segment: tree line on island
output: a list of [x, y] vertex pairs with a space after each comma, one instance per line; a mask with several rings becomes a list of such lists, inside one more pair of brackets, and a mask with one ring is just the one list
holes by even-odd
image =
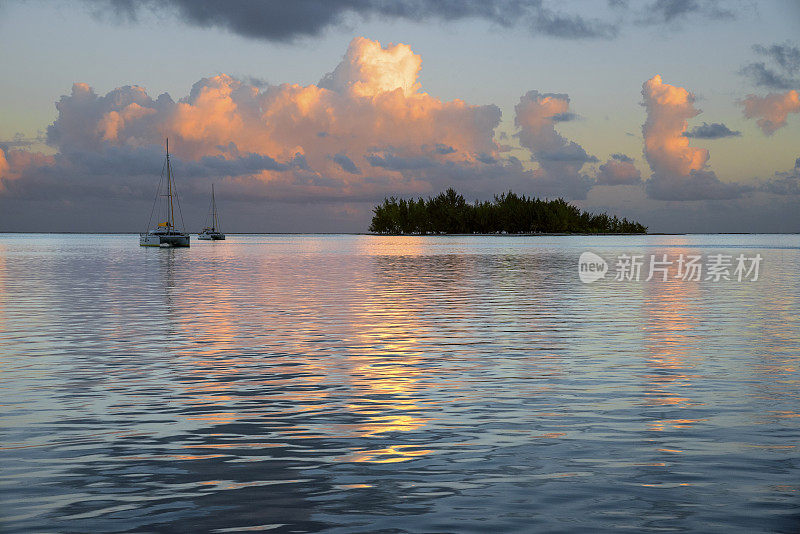
[[510, 191], [495, 197], [492, 201], [477, 201], [469, 203], [453, 189], [449, 189], [435, 197], [412, 199], [385, 198], [382, 204], [375, 207], [369, 231], [381, 234], [480, 234], [503, 233], [511, 234], [526, 233], [619, 233], [642, 234], [647, 232], [647, 228], [637, 222], [603, 213], [597, 214], [584, 211], [560, 198], [553, 200], [544, 200], [533, 197], [520, 196]]

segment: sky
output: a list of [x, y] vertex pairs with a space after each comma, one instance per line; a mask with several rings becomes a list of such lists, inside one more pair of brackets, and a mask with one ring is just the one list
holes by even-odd
[[0, 1], [0, 231], [121, 232], [145, 231], [162, 167], [167, 136], [186, 230], [201, 230], [214, 183], [223, 232], [365, 232], [374, 206], [387, 196], [428, 197], [452, 186], [469, 200], [487, 200], [505, 191], [545, 198], [563, 197], [584, 209], [636, 219], [654, 232], [800, 232], [800, 5], [797, 1], [625, 0], [596, 1], [314, 0], [295, 1], [115, 0]]

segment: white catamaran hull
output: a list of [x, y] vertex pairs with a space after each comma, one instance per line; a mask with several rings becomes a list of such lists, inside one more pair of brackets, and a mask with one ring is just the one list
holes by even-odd
[[190, 236], [187, 234], [157, 234], [149, 233], [147, 234], [140, 234], [140, 246], [163, 247], [161, 246], [172, 247], [190, 247]]
[[203, 232], [198, 234], [198, 240], [225, 240], [225, 235], [219, 232]]

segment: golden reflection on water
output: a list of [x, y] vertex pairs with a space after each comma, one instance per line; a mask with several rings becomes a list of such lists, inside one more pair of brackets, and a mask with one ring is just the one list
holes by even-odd
[[[653, 371], [644, 375], [645, 385], [646, 406], [684, 409], [700, 405], [688, 396], [696, 381], [702, 378], [690, 372], [698, 363], [693, 348], [696, 338], [698, 303], [701, 298], [698, 281], [671, 280], [647, 283], [644, 306], [646, 317], [644, 328], [647, 366]], [[662, 431], [669, 429], [684, 429], [706, 420], [695, 418], [662, 418], [647, 422], [648, 431]], [[670, 257], [693, 254], [689, 249], [670, 249]], [[673, 246], [682, 244], [679, 240]]]
[[[423, 429], [430, 418], [421, 416], [422, 410], [431, 410], [430, 401], [421, 399], [418, 393], [420, 380], [426, 377], [420, 367], [424, 360], [420, 353], [420, 341], [416, 336], [424, 327], [417, 318], [421, 311], [419, 301], [406, 286], [407, 280], [396, 276], [390, 264], [381, 263], [380, 258], [376, 262], [378, 281], [363, 297], [363, 305], [355, 309], [349, 327], [356, 342], [345, 359], [349, 366], [350, 384], [355, 390], [347, 409], [364, 420], [353, 429], [359, 437], [371, 437], [400, 432], [410, 432]], [[382, 448], [357, 451], [343, 458], [343, 461], [381, 463], [400, 462], [428, 454], [430, 450], [408, 445], [390, 445]], [[421, 238], [410, 237], [393, 241], [393, 253], [401, 255], [419, 253]]]
[[4, 244], [0, 242], [0, 336], [6, 332], [7, 328], [5, 317], [6, 300], [8, 292], [6, 288], [6, 279], [7, 275], [6, 270], [6, 262], [7, 250]]
[[431, 453], [431, 450], [421, 449], [411, 445], [396, 445], [378, 449], [356, 451], [351, 454], [337, 458], [337, 461], [359, 463], [393, 463], [404, 462], [420, 456], [424, 456]]
[[[416, 394], [422, 374], [419, 341], [415, 334], [423, 327], [417, 322], [418, 300], [406, 293], [403, 280], [385, 276], [366, 292], [331, 287], [325, 279], [304, 279], [304, 291], [313, 298], [298, 294], [297, 273], [274, 270], [251, 275], [265, 279], [257, 294], [247, 298], [263, 301], [265, 305], [254, 309], [246, 326], [259, 325], [273, 335], [282, 331], [280, 347], [285, 356], [272, 356], [268, 362], [254, 361], [251, 356], [240, 356], [244, 340], [258, 335], [243, 329], [236, 286], [225, 279], [210, 279], [199, 274], [190, 292], [175, 290], [172, 281], [172, 255], [166, 255], [162, 266], [165, 313], [178, 313], [174, 319], [184, 333], [187, 347], [177, 352], [184, 360], [180, 378], [181, 390], [175, 401], [182, 404], [183, 420], [213, 426], [308, 412], [344, 413], [355, 416], [352, 423], [310, 424], [285, 418], [279, 434], [294, 438], [383, 438], [394, 433], [421, 430], [430, 419], [419, 414], [431, 407]], [[360, 448], [338, 457], [338, 461], [380, 463], [400, 462], [431, 453], [426, 447], [383, 443], [375, 449]], [[320, 324], [318, 317], [329, 311], [320, 309], [320, 295], [330, 295], [345, 312], [337, 325]], [[418, 245], [412, 237], [391, 244], [392, 253], [417, 252]], [[284, 318], [276, 313], [276, 304], [301, 301], [301, 309]], [[347, 353], [325, 355], [327, 345], [346, 341]], [[343, 382], [348, 389], [346, 397], [334, 395], [328, 385]], [[241, 388], [247, 388], [246, 411], [231, 409], [245, 404]], [[302, 364], [302, 376], [297, 376], [298, 355]], [[329, 342], [317, 341], [322, 331]], [[227, 444], [217, 444], [213, 448], [224, 449]], [[203, 448], [193, 443], [186, 448]], [[230, 447], [244, 446], [238, 442]]]

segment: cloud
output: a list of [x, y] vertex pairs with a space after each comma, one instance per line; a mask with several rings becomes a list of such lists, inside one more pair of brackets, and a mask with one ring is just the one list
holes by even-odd
[[398, 156], [391, 153], [385, 153], [381, 155], [373, 154], [366, 156], [367, 161], [373, 166], [397, 171], [426, 169], [434, 166], [434, 161], [425, 156], [409, 157]]
[[438, 142], [435, 146], [434, 151], [436, 154], [445, 155], [453, 153], [457, 151], [452, 147]]
[[342, 169], [352, 174], [361, 174], [360, 170], [350, 158], [346, 154], [338, 153], [333, 156], [333, 161], [339, 165]]
[[741, 74], [749, 78], [752, 84], [778, 90], [789, 89], [800, 85], [796, 79], [790, 78], [767, 67], [764, 62], [754, 62], [743, 67], [740, 71]]
[[713, 171], [699, 171], [693, 171], [687, 176], [671, 176], [667, 178], [654, 174], [646, 184], [646, 189], [649, 197], [658, 200], [675, 200], [680, 201], [734, 199], [751, 190], [751, 187], [721, 182]]
[[800, 195], [800, 156], [795, 161], [793, 169], [787, 172], [776, 172], [774, 177], [761, 183], [759, 190], [778, 195]]
[[492, 175], [519, 184], [532, 180], [532, 173], [501, 157], [493, 135], [502, 115], [495, 105], [470, 105], [460, 100], [444, 101], [422, 92], [417, 79], [422, 59], [406, 45], [385, 45], [363, 38], [354, 39], [338, 66], [317, 85], [282, 84], [260, 87], [224, 74], [198, 80], [184, 98], [174, 99], [166, 93], [152, 98], [142, 86], [123, 86], [101, 96], [85, 83], [77, 83], [57, 103], [58, 117], [47, 130], [47, 141], [58, 153], [49, 161], [23, 165], [21, 156], [5, 147], [0, 178], [5, 183], [16, 182], [2, 194], [28, 198], [60, 191], [65, 196], [99, 197], [152, 194], [152, 176], [160, 171], [164, 139], [168, 136], [182, 195], [206, 195], [210, 179], [220, 182], [219, 195], [250, 199], [275, 198], [296, 201], [304, 199], [346, 199], [365, 201], [391, 194], [419, 194], [432, 192], [444, 177], [465, 176], [474, 191], [497, 192]]
[[779, 129], [785, 126], [789, 113], [800, 113], [800, 97], [797, 90], [792, 90], [785, 93], [772, 93], [765, 96], [750, 95], [738, 102], [743, 108], [744, 116], [749, 119], [756, 119], [757, 124], [766, 135], [772, 135]]
[[45, 168], [51, 167], [54, 163], [54, 157], [37, 152], [10, 148], [6, 146], [0, 146], [0, 194], [3, 194], [12, 183], [26, 175], [30, 169]]
[[580, 117], [577, 114], [569, 112], [562, 113], [558, 113], [552, 116], [552, 119], [556, 122], [567, 122], [576, 120]]
[[94, 149], [104, 142], [115, 144], [121, 139], [128, 145], [139, 146], [156, 142], [161, 136], [159, 130], [163, 129], [167, 115], [172, 113], [176, 105], [168, 95], [164, 94], [154, 101], [143, 88], [138, 86], [126, 86], [115, 89], [104, 96], [98, 96], [87, 83], [74, 83], [70, 95], [63, 95], [55, 105], [59, 113], [57, 120], [47, 128], [47, 142], [63, 151]]
[[634, 160], [628, 156], [623, 154], [612, 154], [610, 158], [604, 164], [600, 165], [596, 178], [597, 183], [603, 185], [626, 185], [637, 184], [641, 182], [641, 173], [633, 163]]
[[783, 44], [766, 47], [759, 45], [754, 45], [753, 50], [757, 53], [769, 57], [782, 68], [786, 71], [793, 74], [800, 72], [800, 49], [788, 41]]
[[291, 159], [283, 163], [265, 155], [252, 154], [238, 155], [233, 158], [220, 155], [214, 156], [205, 156], [200, 159], [198, 164], [186, 166], [185, 172], [194, 176], [236, 176], [257, 174], [263, 171], [287, 171], [294, 168], [308, 170], [308, 164], [303, 154], [297, 154]]
[[689, 138], [710, 139], [718, 139], [728, 137], [734, 137], [741, 136], [741, 131], [731, 131], [725, 124], [719, 123], [713, 123], [709, 124], [704, 121], [701, 126], [697, 126], [691, 130], [683, 133], [684, 136]]
[[728, 9], [721, 8], [718, 0], [656, 0], [643, 8], [640, 22], [647, 24], [675, 24], [683, 21], [703, 18], [715, 20], [735, 18], [735, 13]]
[[519, 103], [515, 106], [515, 123], [519, 130], [517, 135], [521, 146], [531, 150], [532, 158], [540, 164], [534, 175], [538, 183], [547, 185], [547, 190], [556, 191], [561, 195], [573, 198], [584, 198], [592, 183], [588, 177], [579, 172], [585, 163], [596, 162], [597, 158], [588, 154], [580, 145], [561, 136], [554, 128], [558, 118], [570, 113], [569, 108], [570, 99], [567, 94], [553, 93], [543, 93], [533, 90], [522, 96]]
[[14, 148], [30, 147], [36, 144], [42, 143], [46, 140], [43, 132], [39, 131], [37, 137], [31, 138], [26, 137], [22, 132], [16, 132], [12, 139], [0, 140], [0, 148], [6, 150]]
[[[210, 180], [216, 180], [221, 198], [257, 199], [370, 201], [386, 195], [417, 195], [431, 193], [442, 187], [459, 186], [483, 198], [510, 187], [536, 195], [583, 198], [595, 182], [580, 170], [585, 164], [599, 161], [576, 143], [559, 135], [554, 125], [575, 118], [567, 95], [531, 91], [522, 97], [515, 111], [521, 146], [530, 150], [539, 168], [529, 169], [494, 141], [501, 114], [495, 105], [470, 105], [460, 100], [444, 101], [422, 92], [418, 79], [422, 59], [405, 44], [383, 44], [362, 37], [352, 40], [340, 63], [316, 85], [288, 84], [260, 86], [222, 74], [197, 81], [185, 97], [174, 99], [166, 93], [152, 98], [142, 86], [123, 86], [101, 96], [85, 83], [77, 83], [57, 103], [58, 117], [47, 130], [47, 142], [58, 151], [49, 167], [32, 165], [12, 172], [20, 180], [4, 194], [26, 199], [59, 191], [63, 196], [144, 198], [152, 189], [152, 176], [161, 166], [164, 137], [168, 137], [182, 194], [189, 198], [206, 196]], [[605, 167], [608, 182], [634, 181], [634, 169], [631, 163], [616, 160]]]
[[478, 0], [449, 1], [431, 0], [399, 0], [388, 2], [381, 0], [339, 0], [335, 1], [295, 0], [288, 2], [233, 0], [222, 2], [211, 0], [106, 0], [89, 4], [97, 15], [111, 17], [128, 22], [136, 20], [141, 11], [171, 13], [186, 24], [205, 28], [212, 27], [222, 28], [242, 36], [275, 41], [290, 41], [298, 38], [319, 36], [327, 29], [345, 24], [356, 18], [366, 20], [376, 17], [393, 20], [422, 21], [453, 21], [479, 19], [505, 27], [521, 26], [536, 34], [565, 39], [612, 38], [618, 33], [617, 23], [586, 17], [578, 13], [571, 13], [549, 7], [543, 0], [501, 0], [493, 2]]
[[788, 41], [782, 44], [775, 44], [768, 47], [761, 45], [755, 45], [751, 48], [756, 53], [767, 58], [771, 65], [764, 62], [753, 62], [741, 68], [740, 73], [749, 79], [754, 85], [777, 90], [786, 90], [800, 87], [800, 48]]
[[[108, 146], [101, 150], [76, 150], [51, 156], [22, 150], [0, 151], [0, 194], [20, 199], [60, 198], [65, 201], [76, 201], [93, 198], [120, 198], [147, 199], [153, 192], [154, 180], [163, 166], [164, 148], [156, 145], [141, 146]], [[210, 179], [228, 178], [229, 190], [238, 189], [235, 178], [248, 177], [264, 171], [290, 171], [299, 173], [308, 166], [301, 154], [282, 162], [257, 154], [237, 154], [233, 157], [205, 156], [196, 160], [171, 157], [172, 167], [179, 180], [182, 195], [204, 194]]]
[[646, 185], [648, 194], [651, 198], [666, 200], [692, 200], [734, 198], [743, 192], [740, 186], [721, 182], [707, 166], [709, 150], [689, 146], [689, 140], [684, 134], [687, 129], [687, 121], [701, 112], [694, 107], [695, 96], [684, 88], [663, 83], [661, 76], [657, 75], [643, 83], [643, 103], [647, 112], [647, 118], [642, 129], [644, 140], [644, 154], [653, 172]]
[[383, 92], [401, 89], [406, 97], [419, 91], [419, 85], [416, 81], [421, 65], [421, 57], [413, 52], [409, 46], [402, 44], [383, 46], [378, 42], [357, 36], [350, 44], [344, 59], [336, 68], [319, 82], [319, 87], [342, 93], [350, 92], [359, 96], [374, 96]]

